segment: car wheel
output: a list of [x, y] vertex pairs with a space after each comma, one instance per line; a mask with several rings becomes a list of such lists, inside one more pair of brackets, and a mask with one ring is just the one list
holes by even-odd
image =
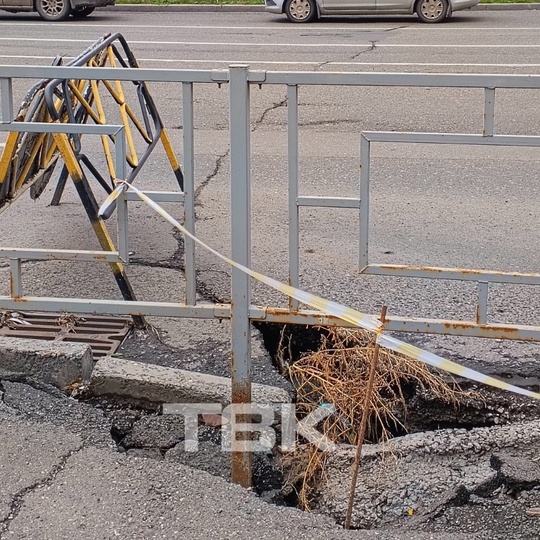
[[89, 7], [84, 7], [75, 9], [71, 12], [71, 16], [75, 18], [84, 18], [88, 16], [95, 11], [95, 7], [93, 7], [87, 6]]
[[61, 21], [67, 19], [71, 12], [71, 6], [69, 0], [36, 0], [36, 10], [42, 19], [48, 21]]
[[418, 16], [422, 22], [431, 23], [435, 23], [442, 22], [446, 18], [448, 10], [448, 4], [447, 0], [419, 0], [416, 6], [416, 11]]
[[288, 0], [285, 6], [285, 11], [286, 15], [291, 22], [300, 23], [312, 22], [317, 16], [317, 9], [315, 0]]

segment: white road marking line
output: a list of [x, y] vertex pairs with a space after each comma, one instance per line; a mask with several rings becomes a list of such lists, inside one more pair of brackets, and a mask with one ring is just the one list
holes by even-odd
[[[130, 45], [164, 45], [187, 46], [224, 47], [250, 47], [275, 48], [279, 47], [292, 48], [358, 48], [367, 46], [371, 46], [372, 42], [350, 44], [350, 43], [269, 43], [243, 42], [210, 42], [188, 41], [163, 41], [129, 40]], [[491, 45], [483, 44], [398, 44], [376, 43], [376, 48], [394, 48], [423, 49], [427, 48], [434, 49], [497, 49], [536, 49], [540, 48], [540, 44], [495, 44]], [[93, 43], [94, 40], [47, 38], [0, 38], [0, 41], [18, 42], [67, 43]]]
[[[451, 33], [456, 32], [499, 31], [538, 31], [540, 27], [447, 27], [443, 28], [420, 25], [414, 21], [410, 25], [404, 26], [398, 24], [381, 27], [371, 25], [367, 26], [322, 26], [318, 25], [302, 27], [301, 30], [297, 25], [259, 26], [230, 26], [200, 25], [152, 25], [152, 28], [163, 29], [239, 30], [272, 30], [293, 31], [297, 33], [327, 31], [340, 31], [349, 32], [353, 31], [366, 32], [376, 32], [396, 30], [402, 30], [422, 32], [434, 31], [438, 33], [447, 32]], [[136, 29], [147, 29], [149, 25], [114, 24], [78, 23], [64, 23], [59, 26], [85, 28], [108, 28], [117, 29], [121, 28]], [[17, 27], [39, 26], [43, 28], [43, 23], [21, 22], [1, 22], [0, 26]]]
[[[301, 32], [297, 25], [269, 26], [226, 26], [204, 25], [152, 25], [152, 29], [178, 29], [195, 30], [199, 29], [204, 30], [246, 30], [251, 31], [255, 30], [259, 31], [264, 30], [272, 31], [279, 30]], [[374, 32], [389, 31], [395, 29], [397, 25], [393, 25], [382, 27], [377, 27], [372, 25], [361, 27], [360, 26], [348, 27], [318, 26], [302, 27], [301, 31], [316, 32], [323, 30], [328, 31], [351, 31]], [[147, 25], [97, 24], [77, 24], [69, 23], [60, 26], [68, 27], [95, 28], [97, 27], [117, 29], [121, 28], [136, 29], [148, 29]], [[11, 27], [18, 26], [39, 26], [43, 27], [43, 23], [9, 23], [0, 23], [0, 26], [7, 26]]]
[[[423, 67], [467, 67], [508, 68], [540, 68], [540, 63], [536, 64], [532, 63], [525, 64], [511, 63], [437, 63], [415, 62], [347, 62], [332, 61], [325, 62], [325, 66], [353, 66], [412, 67], [416, 66]], [[229, 60], [195, 59], [142, 58], [138, 58], [138, 62], [159, 63], [192, 64], [227, 64], [237, 63], [239, 59]], [[241, 61], [250, 64], [279, 65], [320, 65], [322, 62], [310, 61], [273, 61], [250, 59]], [[43, 60], [52, 61], [55, 56], [0, 55], [0, 59], [4, 58], [9, 59], [20, 59]], [[74, 57], [66, 56], [64, 58], [67, 62]]]

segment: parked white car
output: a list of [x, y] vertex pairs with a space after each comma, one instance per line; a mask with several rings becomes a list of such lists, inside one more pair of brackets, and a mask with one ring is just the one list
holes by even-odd
[[472, 8], [478, 4], [480, 0], [265, 0], [265, 10], [272, 13], [285, 14], [291, 22], [306, 23], [317, 19], [323, 15], [365, 15], [388, 14], [417, 14], [421, 21], [428, 23], [438, 23], [451, 16], [452, 12]]
[[61, 21], [66, 19], [70, 16], [77, 18], [84, 18], [91, 14], [96, 8], [115, 4], [115, 0], [0, 0], [0, 10], [16, 13], [17, 12], [37, 12], [43, 20], [50, 21]]

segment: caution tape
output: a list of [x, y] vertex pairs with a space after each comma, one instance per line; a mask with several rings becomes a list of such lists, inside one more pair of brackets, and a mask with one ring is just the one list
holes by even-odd
[[105, 215], [114, 204], [121, 192], [131, 189], [141, 199], [171, 224], [202, 247], [230, 265], [240, 270], [255, 279], [282, 293], [324, 313], [327, 313], [357, 327], [377, 333], [376, 341], [381, 346], [407, 356], [421, 362], [461, 377], [494, 387], [526, 396], [536, 399], [540, 399], [540, 393], [533, 392], [510, 384], [466, 367], [383, 333], [383, 325], [379, 319], [372, 315], [365, 314], [351, 308], [288, 285], [253, 270], [223, 255], [192, 234], [175, 219], [145, 194], [132, 185], [125, 182], [119, 182], [116, 188], [107, 198], [99, 210], [99, 215]]

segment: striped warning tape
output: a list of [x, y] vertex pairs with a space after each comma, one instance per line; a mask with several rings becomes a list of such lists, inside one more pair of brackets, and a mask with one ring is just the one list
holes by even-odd
[[176, 228], [207, 250], [230, 265], [240, 270], [255, 279], [304, 304], [361, 328], [377, 333], [376, 341], [379, 345], [455, 375], [488, 385], [536, 399], [540, 399], [540, 393], [533, 392], [504, 382], [441, 357], [383, 333], [383, 324], [375, 316], [362, 313], [356, 310], [290, 286], [246, 267], [234, 261], [220, 253], [193, 235], [168, 213], [145, 194], [130, 184], [119, 182], [116, 189], [109, 195], [101, 207], [99, 214], [104, 215], [122, 192], [130, 188], [142, 200]]

